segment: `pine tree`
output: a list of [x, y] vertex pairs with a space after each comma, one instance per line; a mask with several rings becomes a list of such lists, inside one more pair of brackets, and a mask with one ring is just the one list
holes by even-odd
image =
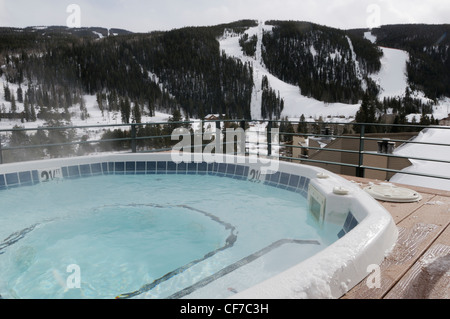
[[304, 114], [302, 114], [299, 120], [299, 124], [297, 128], [297, 133], [308, 133], [307, 124], [305, 121], [306, 121]]
[[[377, 110], [375, 98], [365, 94], [360, 108], [356, 114], [355, 119], [357, 123], [376, 123], [376, 108]], [[365, 126], [365, 133], [375, 132], [377, 129], [372, 126]], [[358, 125], [354, 125], [354, 130], [359, 133], [361, 127]]]
[[100, 110], [101, 110], [102, 116], [104, 116], [104, 111], [103, 100], [101, 92], [98, 92], [96, 96], [97, 103]]
[[15, 98], [14, 94], [11, 94], [11, 113], [15, 114], [16, 112], [17, 114], [17, 107]]
[[24, 106], [25, 120], [28, 122], [32, 121], [31, 120], [31, 112], [28, 100], [28, 97], [26, 96], [25, 95]]
[[35, 122], [37, 119], [35, 108], [33, 104], [31, 104], [31, 108], [30, 109], [31, 115], [30, 120], [33, 122]]
[[127, 97], [124, 99], [121, 98], [119, 103], [120, 107], [122, 122], [122, 123], [127, 124], [131, 123], [130, 122], [131, 112], [131, 105], [130, 101], [128, 97]]
[[290, 121], [287, 121], [286, 133], [290, 134], [289, 135], [285, 135], [285, 141], [288, 142], [292, 142], [293, 140], [293, 135], [291, 134], [295, 133], [294, 127]]
[[4, 84], [4, 97], [5, 101], [10, 102], [11, 98], [11, 92], [7, 83], [5, 86]]
[[153, 100], [149, 99], [148, 103], [149, 115], [150, 117], [154, 117], [155, 115], [155, 107], [153, 103]]
[[142, 123], [142, 118], [139, 104], [136, 101], [132, 111], [133, 115], [133, 123], [137, 123], [138, 124]]
[[17, 100], [19, 103], [23, 103], [23, 91], [20, 85], [19, 88], [17, 90]]

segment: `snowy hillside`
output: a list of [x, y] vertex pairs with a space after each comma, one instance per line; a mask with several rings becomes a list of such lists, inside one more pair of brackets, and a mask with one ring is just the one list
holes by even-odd
[[[252, 118], [260, 117], [261, 82], [262, 76], [267, 76], [272, 87], [279, 92], [285, 102], [285, 106], [282, 116], [286, 116], [293, 120], [297, 120], [301, 114], [316, 119], [320, 117], [327, 121], [342, 121], [343, 116], [347, 122], [352, 120], [361, 105], [350, 105], [337, 103], [329, 104], [310, 98], [302, 96], [298, 87], [284, 82], [274, 76], [265, 68], [261, 55], [261, 44], [263, 31], [269, 31], [273, 28], [260, 23], [258, 27], [251, 28], [245, 32], [251, 37], [257, 34], [258, 40], [256, 58], [245, 56], [239, 44], [239, 35], [225, 33], [224, 37], [220, 39], [221, 50], [225, 50], [226, 54], [240, 59], [244, 62], [252, 62], [254, 70], [254, 80], [256, 87], [254, 91], [252, 102]], [[410, 55], [404, 51], [383, 47], [382, 67], [378, 73], [371, 76], [374, 81], [379, 85], [381, 90], [379, 98], [404, 96], [408, 85], [406, 65]], [[402, 147], [395, 153], [402, 156], [423, 157], [433, 153], [435, 158], [445, 160], [450, 159], [450, 147], [420, 145], [414, 144]], [[450, 181], [440, 179], [424, 178], [411, 175], [398, 174], [390, 181], [408, 184], [450, 190]], [[414, 165], [404, 171], [431, 174], [439, 174], [446, 173], [450, 178], [450, 164], [418, 161], [412, 161]], [[416, 140], [432, 143], [447, 143], [450, 139], [450, 130], [425, 130]], [[445, 118], [449, 113], [450, 99], [442, 99], [435, 107], [433, 115], [437, 119]], [[414, 97], [426, 100], [422, 92], [413, 92]], [[369, 32], [364, 35], [373, 42], [377, 39]], [[409, 119], [416, 115], [416, 121], [420, 120], [421, 114], [410, 114]]]
[[[379, 99], [382, 100], [385, 98], [394, 97], [405, 96], [405, 92], [408, 87], [407, 64], [410, 58], [408, 53], [401, 50], [383, 47], [379, 48], [384, 52], [381, 61], [382, 66], [380, 71], [376, 74], [371, 75], [371, 77], [380, 88]], [[433, 115], [435, 119], [442, 119], [448, 116], [450, 108], [450, 98], [446, 98], [440, 100], [433, 108]], [[412, 96], [426, 102], [431, 101], [420, 91], [412, 91]], [[365, 32], [364, 37], [374, 43], [376, 42], [376, 37], [371, 32]], [[419, 122], [421, 114], [408, 114], [408, 120], [411, 121], [413, 117], [416, 117], [416, 121]]]
[[261, 118], [261, 85], [263, 76], [267, 76], [271, 87], [277, 92], [279, 92], [285, 103], [282, 115], [297, 121], [303, 113], [306, 119], [310, 118], [317, 119], [321, 117], [330, 121], [340, 121], [343, 116], [347, 122], [352, 120], [361, 105], [351, 105], [339, 103], [332, 103], [328, 104], [302, 95], [298, 86], [292, 85], [284, 82], [271, 74], [264, 65], [261, 55], [261, 48], [263, 31], [271, 31], [273, 27], [261, 23], [256, 27], [250, 28], [245, 32], [251, 37], [257, 34], [258, 40], [257, 47], [256, 58], [245, 56], [239, 44], [240, 35], [229, 33], [225, 33], [223, 37], [219, 40], [221, 49], [228, 55], [240, 59], [244, 62], [249, 62], [253, 63], [255, 88], [252, 99], [252, 118]]
[[[227, 32], [219, 39], [220, 47], [227, 55], [237, 58], [244, 62], [249, 62], [253, 65], [255, 86], [252, 99], [252, 118], [261, 118], [261, 84], [263, 76], [267, 76], [271, 87], [280, 94], [285, 103], [282, 115], [297, 121], [301, 115], [305, 115], [305, 118], [318, 119], [322, 116], [323, 120], [338, 122], [342, 121], [349, 122], [353, 121], [356, 113], [360, 109], [360, 104], [327, 103], [311, 98], [302, 95], [298, 86], [284, 82], [269, 72], [265, 66], [261, 54], [261, 49], [263, 32], [270, 32], [274, 27], [260, 22], [258, 26], [250, 28], [245, 32], [250, 38], [255, 35], [258, 39], [255, 57], [250, 57], [245, 55], [239, 43], [241, 35]], [[404, 96], [408, 83], [406, 65], [409, 59], [409, 54], [401, 50], [381, 47], [383, 54], [381, 61], [382, 66], [379, 72], [370, 76], [380, 88], [379, 100], [387, 97], [399, 97]], [[434, 107], [434, 117], [438, 120], [447, 116], [446, 110], [450, 104], [448, 100], [444, 100]], [[413, 92], [414, 97], [428, 101], [422, 92]], [[377, 39], [368, 31], [364, 36], [373, 42]], [[358, 63], [353, 55], [357, 67]], [[348, 38], [350, 46], [351, 40]]]
[[[84, 95], [83, 98], [86, 106], [88, 117], [84, 119], [82, 119], [80, 108], [78, 104], [69, 108], [71, 115], [71, 122], [66, 124], [73, 126], [106, 125], [111, 125], [122, 124], [120, 112], [106, 112], [102, 113], [96, 100], [96, 96]], [[12, 120], [4, 119], [0, 119], [0, 129], [11, 129], [17, 126], [30, 129], [39, 127], [43, 127], [46, 125], [46, 121], [38, 119], [34, 122], [23, 122], [18, 119]], [[11, 103], [4, 100], [4, 85], [6, 85], [6, 81], [3, 76], [0, 79], [0, 112], [6, 111], [5, 113], [10, 111]], [[155, 117], [142, 116], [142, 121], [148, 123], [155, 122], [166, 122], [170, 115], [164, 113], [156, 112]], [[91, 139], [99, 139], [103, 130], [99, 131], [99, 129], [94, 128], [84, 130], [79, 134], [86, 135]], [[20, 113], [24, 111], [24, 104], [16, 101], [17, 113]], [[11, 83], [7, 83], [9, 88], [12, 92], [16, 92], [19, 86]], [[26, 85], [22, 85], [22, 89], [26, 89]]]
[[[102, 125], [107, 125], [122, 124], [120, 112], [105, 112], [103, 116], [96, 100], [96, 96], [84, 95], [83, 97], [89, 117], [83, 120], [81, 118], [81, 112], [78, 104], [68, 108], [72, 115], [70, 125], [75, 126]], [[18, 126], [26, 128], [33, 128], [45, 126], [45, 121], [38, 119], [34, 122], [28, 122], [17, 119], [16, 120], [0, 119], [0, 129], [10, 129], [17, 125]], [[6, 83], [4, 77], [0, 78], [0, 112], [4, 112], [1, 109], [3, 109], [9, 112], [11, 103], [4, 100], [4, 86]], [[166, 122], [170, 115], [164, 113], [156, 112], [156, 116], [154, 117], [143, 116], [143, 122]], [[20, 113], [24, 111], [24, 104], [16, 101], [17, 109], [17, 113]], [[7, 83], [11, 91], [16, 92], [18, 88], [18, 85]], [[21, 87], [26, 89], [26, 85]]]

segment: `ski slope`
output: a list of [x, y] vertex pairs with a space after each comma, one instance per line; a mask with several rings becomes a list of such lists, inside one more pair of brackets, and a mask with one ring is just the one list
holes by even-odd
[[409, 55], [407, 52], [395, 49], [387, 48], [382, 47], [383, 55], [381, 59], [381, 69], [378, 73], [371, 76], [371, 77], [380, 87], [379, 99], [382, 100], [386, 97], [404, 96], [408, 86], [407, 75], [407, 71], [406, 67], [409, 60]]
[[[409, 54], [406, 52], [401, 50], [383, 47], [380, 47], [383, 53], [383, 57], [381, 59], [381, 68], [379, 72], [370, 76], [380, 88], [380, 92], [379, 96], [380, 100], [387, 97], [403, 96], [408, 86], [407, 71], [407, 64], [409, 61]], [[377, 38], [369, 31], [364, 33], [365, 38], [373, 43], [376, 43]]]
[[239, 44], [240, 35], [233, 33], [225, 32], [223, 37], [219, 39], [220, 49], [228, 55], [239, 59], [243, 62], [249, 62], [253, 65], [255, 86], [253, 94], [251, 108], [252, 118], [257, 119], [261, 119], [261, 85], [263, 76], [267, 76], [270, 85], [275, 91], [280, 93], [280, 97], [284, 99], [284, 109], [282, 113], [282, 117], [287, 117], [293, 120], [298, 120], [302, 114], [307, 118], [318, 119], [321, 117], [325, 120], [337, 122], [344, 118], [346, 122], [352, 121], [354, 116], [360, 107], [360, 104], [351, 105], [340, 103], [326, 103], [301, 95], [299, 87], [282, 81], [270, 73], [264, 65], [261, 54], [261, 49], [263, 32], [270, 32], [274, 26], [267, 26], [261, 21], [258, 26], [250, 28], [245, 32], [251, 37], [254, 35], [258, 36], [256, 58], [245, 56]]

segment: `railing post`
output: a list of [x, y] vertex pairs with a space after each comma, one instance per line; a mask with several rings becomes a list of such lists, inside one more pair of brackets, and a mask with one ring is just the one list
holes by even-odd
[[359, 142], [360, 140], [359, 151], [359, 158], [357, 172], [357, 177], [364, 178], [365, 176], [365, 169], [363, 168], [364, 154], [364, 149], [365, 129], [365, 124], [361, 124], [360, 131], [360, 135]]
[[2, 149], [1, 138], [1, 134], [0, 137], [0, 164], [3, 164], [3, 156]]
[[241, 120], [240, 124], [241, 128], [245, 131], [246, 127], [246, 120]]
[[270, 157], [272, 154], [272, 122], [269, 120], [267, 127], [267, 155]]
[[136, 130], [136, 126], [135, 124], [131, 124], [131, 136], [132, 140], [131, 141], [131, 145], [132, 153], [136, 153], [137, 151], [137, 146], [136, 139], [137, 135]]

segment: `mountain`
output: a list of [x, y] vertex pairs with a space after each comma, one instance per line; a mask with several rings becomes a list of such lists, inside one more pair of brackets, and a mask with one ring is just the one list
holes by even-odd
[[315, 24], [304, 22], [269, 21], [265, 24], [274, 26], [271, 32], [264, 33], [263, 40], [263, 60], [269, 71], [284, 81], [299, 86], [303, 95], [315, 98], [322, 101], [331, 103], [338, 102], [354, 104], [361, 100], [366, 90], [377, 90], [368, 76], [380, 70], [381, 66], [380, 60], [382, 53], [380, 49], [368, 40], [348, 34], [344, 31]]
[[28, 97], [28, 104], [39, 108], [38, 115], [45, 116], [56, 108], [61, 110], [71, 106], [82, 94], [99, 95], [99, 103], [106, 105], [109, 111], [121, 109], [121, 100], [127, 100], [145, 107], [146, 112], [153, 113], [157, 110], [171, 111], [180, 107], [186, 115], [192, 117], [200, 117], [210, 113], [221, 113], [233, 117], [250, 117], [249, 106], [252, 88], [251, 67], [221, 54], [217, 39], [226, 27], [241, 30], [243, 25], [252, 23], [239, 22], [224, 26], [188, 28], [166, 32], [157, 32], [146, 34], [134, 34], [97, 38], [93, 36], [95, 30], [83, 30], [70, 33], [62, 32], [49, 34], [41, 30], [37, 33], [34, 29], [0, 33], [0, 59], [4, 61], [0, 74], [9, 83], [16, 84], [27, 88], [23, 95]]
[[418, 25], [403, 25], [383, 26], [372, 31], [377, 38], [376, 44], [382, 46], [403, 50], [409, 53], [410, 58], [407, 65], [408, 78], [412, 89], [422, 90], [426, 96], [432, 99], [437, 99], [450, 96], [450, 25]]
[[398, 122], [407, 121], [409, 114], [433, 114], [441, 116], [450, 96], [447, 26], [411, 25], [384, 26], [373, 30], [341, 30], [308, 22], [290, 21], [269, 21], [262, 23], [252, 20], [243, 20], [231, 23], [208, 27], [190, 27], [163, 32], [135, 33], [120, 29], [88, 28], [72, 29], [65, 27], [0, 28], [0, 111], [0, 119], [20, 120], [24, 122], [43, 121], [74, 121], [75, 117], [89, 118], [89, 111], [96, 107], [104, 119], [114, 113], [115, 121], [130, 122], [141, 116], [152, 118], [157, 112], [171, 114], [178, 109], [187, 118], [202, 118], [208, 114], [222, 114], [229, 118], [279, 119], [286, 116], [291, 118], [329, 116], [353, 118], [360, 109], [364, 100], [374, 101], [378, 114], [391, 113], [398, 115]]

